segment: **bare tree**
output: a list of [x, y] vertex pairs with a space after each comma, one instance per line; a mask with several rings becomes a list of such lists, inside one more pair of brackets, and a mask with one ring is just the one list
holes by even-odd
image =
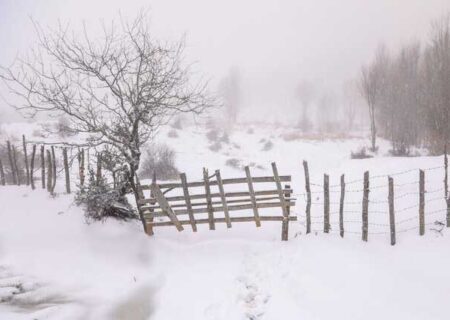
[[309, 109], [310, 105], [315, 97], [315, 90], [313, 84], [308, 81], [304, 80], [301, 81], [296, 90], [296, 95], [299, 100], [301, 104], [302, 109], [301, 118], [299, 124], [300, 129], [305, 132], [309, 131], [312, 128], [312, 124]]
[[85, 25], [82, 33], [71, 32], [67, 26], [44, 30], [39, 25], [35, 24], [38, 41], [38, 47], [31, 51], [29, 55], [23, 58], [18, 58], [12, 66], [0, 68], [0, 75], [12, 94], [19, 98], [19, 102], [14, 106], [25, 114], [32, 117], [40, 112], [47, 112], [54, 116], [65, 115], [72, 129], [79, 133], [89, 133], [89, 146], [94, 147], [107, 146], [116, 159], [127, 165], [127, 182], [138, 197], [135, 175], [140, 166], [141, 148], [154, 134], [157, 129], [168, 122], [172, 116], [180, 112], [199, 113], [212, 104], [212, 100], [205, 94], [206, 83], [200, 81], [193, 84], [190, 68], [183, 63], [184, 40], [172, 44], [159, 42], [152, 38], [147, 21], [147, 17], [144, 12], [129, 22], [121, 18], [119, 22], [112, 22], [109, 26], [103, 25], [102, 37], [93, 37]]
[[358, 109], [358, 94], [359, 96], [357, 84], [355, 81], [346, 81], [343, 86], [343, 94], [344, 114], [346, 119], [347, 125], [348, 130], [353, 130], [355, 122]]
[[241, 84], [241, 77], [239, 69], [236, 67], [232, 67], [226, 77], [220, 82], [219, 86], [219, 90], [223, 98], [224, 107], [225, 109], [228, 126], [236, 123], [241, 105], [242, 95]]

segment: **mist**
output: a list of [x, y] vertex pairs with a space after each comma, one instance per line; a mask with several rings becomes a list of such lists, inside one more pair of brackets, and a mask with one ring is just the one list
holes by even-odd
[[[18, 54], [25, 54], [35, 43], [35, 33], [31, 18], [44, 26], [52, 27], [60, 21], [78, 27], [81, 20], [88, 24], [96, 24], [116, 19], [119, 14], [125, 17], [132, 17], [141, 10], [148, 10], [155, 39], [171, 41], [186, 37], [186, 60], [194, 63], [194, 72], [209, 80], [210, 89], [214, 91], [231, 69], [238, 69], [240, 74], [242, 111], [240, 120], [293, 120], [292, 113], [297, 122], [300, 112], [295, 91], [300, 81], [306, 80], [314, 84], [318, 91], [337, 96], [341, 93], [344, 84], [358, 75], [361, 65], [370, 61], [377, 46], [382, 42], [393, 50], [412, 40], [425, 40], [428, 34], [431, 21], [450, 10], [450, 2], [445, 0], [398, 0], [364, 1], [352, 0], [334, 1], [330, 0], [276, 1], [218, 1], [196, 0], [187, 2], [179, 0], [161, 1], [130, 0], [124, 5], [123, 1], [78, 1], [72, 0], [24, 1], [2, 0], [0, 4], [0, 40], [3, 45], [0, 54], [0, 64], [10, 65]], [[3, 119], [17, 119], [16, 113], [2, 99], [0, 108]], [[8, 94], [6, 90], [1, 88], [2, 98]]]

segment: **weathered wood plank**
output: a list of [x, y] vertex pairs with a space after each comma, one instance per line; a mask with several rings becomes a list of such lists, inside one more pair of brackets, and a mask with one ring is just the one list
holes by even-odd
[[[257, 205], [258, 209], [283, 207], [283, 204], [279, 202], [273, 202], [271, 203], [258, 203]], [[243, 205], [236, 205], [228, 206], [228, 211], [234, 211], [252, 209], [253, 204], [245, 204]], [[208, 213], [208, 208], [193, 208], [193, 214]], [[181, 209], [179, 210], [173, 209], [173, 212], [177, 215], [189, 214], [186, 209]], [[155, 211], [153, 215], [155, 217], [168, 216], [163, 212], [159, 211]], [[215, 212], [220, 212], [225, 211], [223, 207], [218, 206], [213, 208]], [[286, 202], [285, 205], [294, 206], [296, 202]], [[146, 207], [141, 208], [144, 210], [149, 209]]]
[[[231, 179], [222, 179], [222, 184], [226, 185], [227, 184], [232, 184], [247, 183], [247, 178], [233, 178]], [[273, 177], [253, 177], [253, 183], [271, 183], [275, 182]], [[179, 188], [183, 187], [181, 183], [166, 183], [162, 184], [159, 184], [160, 189]], [[197, 182], [192, 182], [188, 183], [188, 187], [204, 187], [205, 185], [204, 181], [199, 181]], [[291, 182], [291, 176], [280, 176], [280, 182]], [[209, 186], [216, 186], [218, 181], [214, 180], [215, 181], [209, 181]], [[151, 187], [151, 185], [142, 185], [143, 190], [149, 190]]]
[[[261, 221], [268, 221], [279, 222], [284, 220], [285, 218], [281, 216], [260, 216]], [[232, 223], [235, 222], [254, 222], [254, 217], [231, 217], [230, 219]], [[148, 225], [155, 227], [167, 226], [171, 226], [174, 224], [170, 221], [165, 221], [161, 222], [148, 222]], [[197, 219], [195, 224], [209, 224], [209, 219]], [[214, 221], [216, 223], [226, 223], [226, 218], [215, 218]], [[189, 225], [191, 221], [187, 220], [182, 220], [178, 222], [182, 225]], [[288, 217], [289, 221], [297, 221], [297, 217], [295, 216]]]
[[250, 196], [251, 202], [253, 206], [254, 207], [252, 207], [255, 219], [256, 226], [259, 227], [261, 226], [261, 223], [259, 218], [259, 214], [256, 201], [255, 194], [253, 186], [253, 181], [251, 175], [249, 166], [247, 166], [246, 165], [245, 170]]
[[222, 206], [224, 209], [224, 213], [227, 226], [227, 228], [232, 228], [229, 212], [226, 197], [224, 190], [224, 188], [221, 177], [220, 170], [216, 170], [215, 173], [218, 185], [219, 191], [219, 192], [221, 199]]
[[[245, 197], [250, 196], [250, 192], [227, 192], [229, 193], [225, 193], [225, 197], [228, 198], [241, 197]], [[255, 196], [278, 195], [278, 190], [268, 190], [266, 191], [255, 191]], [[166, 197], [166, 200], [170, 202], [183, 201], [184, 201], [185, 198], [183, 194], [183, 196], [174, 196]], [[193, 200], [204, 199], [206, 198], [206, 194], [196, 194], [194, 195], [190, 195], [191, 202]], [[221, 197], [220, 193], [211, 193], [211, 198], [219, 198]], [[144, 199], [142, 200], [141, 200], [140, 204], [144, 204], [152, 202], [151, 201], [151, 199]], [[293, 191], [292, 189], [286, 190], [288, 189], [284, 189], [282, 193], [287, 193], [291, 194]]]
[[[246, 199], [225, 200], [226, 205], [227, 204], [240, 203], [244, 204], [245, 203], [252, 203], [252, 200], [249, 198], [244, 198]], [[267, 201], [275, 200], [279, 200], [279, 199], [278, 195], [277, 197], [260, 197], [256, 198], [256, 202], [259, 203]], [[186, 207], [186, 203], [176, 203], [171, 205], [172, 208], [184, 208]], [[203, 206], [207, 206], [207, 202], [197, 202], [195, 203], [191, 202], [191, 206], [194, 207]], [[222, 200], [218, 201], [212, 201], [211, 203], [212, 205], [223, 204]], [[153, 206], [145, 206], [148, 208], [158, 209], [160, 207], [157, 205]], [[288, 201], [292, 201], [296, 200], [296, 198], [284, 197]], [[139, 202], [139, 204], [143, 204], [148, 203], [147, 201], [144, 203]]]
[[169, 217], [172, 222], [176, 227], [178, 231], [181, 231], [185, 229], [183, 228], [171, 207], [165, 198], [162, 192], [157, 184], [152, 184], [152, 188], [151, 190], [155, 198], [161, 207], [165, 214]]
[[181, 182], [183, 186], [183, 190], [185, 201], [185, 205], [187, 209], [193, 232], [196, 232], [197, 230], [195, 219], [192, 209], [192, 206], [189, 194], [189, 190], [188, 190], [186, 174], [181, 172], [180, 176]]

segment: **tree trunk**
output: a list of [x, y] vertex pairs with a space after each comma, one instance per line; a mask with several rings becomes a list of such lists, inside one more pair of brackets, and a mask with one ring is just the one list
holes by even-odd
[[26, 143], [25, 135], [22, 135], [23, 148], [24, 158], [26, 173], [26, 184], [27, 186], [30, 185], [30, 173], [28, 160], [28, 156], [27, 152]]

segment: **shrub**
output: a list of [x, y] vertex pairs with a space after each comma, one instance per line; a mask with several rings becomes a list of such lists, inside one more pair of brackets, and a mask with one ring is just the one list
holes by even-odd
[[210, 129], [206, 134], [207, 139], [211, 142], [215, 142], [219, 140], [219, 131], [216, 129]]
[[218, 141], [213, 143], [209, 146], [209, 150], [210, 150], [214, 152], [218, 152], [220, 149], [221, 151], [222, 145], [220, 141]]
[[113, 218], [123, 220], [137, 219], [139, 217], [128, 202], [126, 196], [117, 189], [112, 189], [105, 179], [96, 180], [93, 169], [89, 171], [89, 180], [87, 185], [80, 188], [77, 192], [75, 198], [75, 203], [79, 206], [84, 206], [86, 222], [97, 221], [102, 221], [108, 218]]
[[262, 151], [270, 151], [274, 146], [273, 142], [271, 140], [267, 140], [264, 145], [262, 149]]
[[225, 165], [230, 167], [234, 169], [242, 169], [243, 167], [241, 160], [240, 160], [236, 158], [231, 158], [226, 161]]
[[175, 151], [166, 145], [161, 144], [159, 145], [154, 145], [148, 149], [141, 166], [139, 173], [140, 177], [145, 179], [149, 179], [153, 177], [154, 172], [159, 180], [169, 180], [177, 178], [179, 174], [179, 172], [175, 165]]
[[358, 150], [355, 152], [351, 152], [351, 159], [364, 159], [371, 158], [374, 156], [367, 154], [366, 149], [367, 148], [363, 147], [362, 148]]

